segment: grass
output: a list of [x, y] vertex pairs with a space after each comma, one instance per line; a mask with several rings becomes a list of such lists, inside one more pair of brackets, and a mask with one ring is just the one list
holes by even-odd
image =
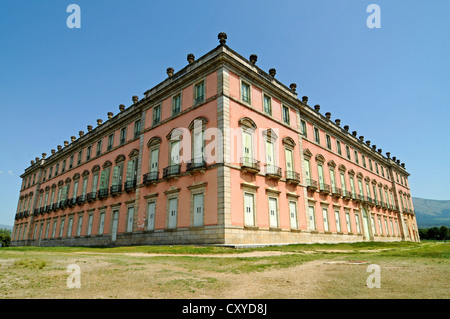
[[[232, 298], [236, 296], [256, 298], [299, 298], [303, 297], [336, 298], [433, 298], [441, 296], [450, 297], [446, 278], [450, 278], [450, 243], [425, 242], [421, 243], [400, 242], [390, 243], [368, 242], [349, 244], [315, 244], [276, 246], [238, 249], [210, 246], [145, 246], [102, 248], [62, 247], [12, 247], [0, 249], [0, 298]], [[379, 294], [379, 290], [370, 290], [362, 284], [367, 276], [366, 265], [325, 264], [325, 261], [338, 261], [360, 260], [378, 264], [382, 267], [384, 294]], [[66, 288], [67, 268], [69, 264], [78, 264], [82, 271], [82, 289], [72, 290]], [[265, 252], [267, 251], [283, 253], [278, 255], [251, 257], [241, 254], [247, 252]], [[237, 254], [237, 257], [227, 257], [227, 253]]]

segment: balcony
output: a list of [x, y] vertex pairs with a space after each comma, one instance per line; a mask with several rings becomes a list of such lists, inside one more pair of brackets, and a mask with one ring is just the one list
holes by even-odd
[[59, 203], [53, 203], [52, 206], [52, 211], [56, 211], [55, 212], [59, 210]]
[[86, 195], [81, 195], [77, 197], [76, 200], [77, 204], [80, 205], [84, 204], [86, 200]]
[[96, 192], [90, 192], [92, 193], [88, 193], [87, 196], [87, 200], [88, 202], [92, 202], [96, 200], [96, 194], [97, 196]]
[[344, 200], [349, 200], [353, 198], [353, 196], [352, 192], [347, 191], [343, 190], [342, 195]]
[[72, 198], [67, 200], [67, 205], [70, 207], [74, 207], [76, 204], [76, 198]]
[[189, 162], [187, 162], [187, 166], [186, 170], [189, 172], [190, 171], [196, 171], [198, 170], [204, 172], [206, 168], [206, 162], [203, 157], [199, 157], [201, 158], [194, 158]]
[[377, 206], [375, 207], [381, 208], [381, 202], [379, 200], [375, 199], [374, 202], [374, 204]]
[[124, 190], [127, 192], [129, 192], [136, 188], [137, 182], [137, 180], [135, 179], [131, 180], [129, 180], [125, 182], [124, 186]]
[[156, 183], [158, 181], [159, 177], [159, 172], [157, 171], [153, 171], [155, 172], [149, 172], [143, 175], [143, 183], [146, 184]]
[[201, 95], [195, 98], [195, 104], [199, 104], [203, 102], [204, 100], [204, 95]]
[[329, 194], [331, 190], [331, 188], [329, 184], [321, 183], [320, 182], [319, 192], [323, 194]]
[[59, 208], [64, 209], [67, 207], [67, 202], [69, 201], [65, 200], [63, 200], [59, 202]]
[[310, 179], [308, 179], [307, 182], [307, 189], [312, 191], [316, 191], [318, 187], [318, 185], [317, 181]]
[[39, 214], [39, 209], [35, 208], [37, 209], [34, 209], [33, 215], [36, 216], [40, 215]]
[[108, 191], [110, 191], [106, 188], [107, 189], [99, 189], [97, 195], [99, 199], [103, 199], [107, 197], [108, 197]]
[[242, 157], [241, 160], [241, 169], [243, 173], [248, 172], [254, 174], [256, 174], [260, 172], [260, 161], [258, 161], [252, 158], [248, 157]]
[[265, 165], [265, 173], [266, 177], [278, 180], [282, 177], [282, 170], [280, 167], [272, 165]]
[[122, 191], [122, 184], [117, 184], [119, 185], [112, 185], [110, 188], [110, 194], [113, 196], [115, 196]]
[[300, 174], [294, 171], [287, 171], [285, 172], [286, 178], [286, 182], [296, 185], [298, 185], [300, 182]]
[[180, 164], [176, 164], [164, 168], [163, 171], [163, 178], [175, 178], [179, 177], [181, 165]]
[[342, 192], [341, 188], [333, 187], [332, 188], [332, 196], [336, 198], [340, 198], [342, 196]]
[[51, 210], [51, 205], [47, 205], [46, 207], [45, 205], [45, 213], [49, 213]]

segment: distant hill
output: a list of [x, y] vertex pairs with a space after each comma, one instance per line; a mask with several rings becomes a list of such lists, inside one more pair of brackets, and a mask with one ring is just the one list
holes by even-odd
[[0, 224], [0, 229], [5, 229], [5, 228], [11, 231], [12, 231], [13, 227], [9, 225]]
[[413, 202], [414, 208], [416, 215], [416, 219], [418, 224], [418, 228], [422, 228], [438, 227], [443, 225], [450, 228], [450, 200], [434, 200], [418, 198], [413, 197]]

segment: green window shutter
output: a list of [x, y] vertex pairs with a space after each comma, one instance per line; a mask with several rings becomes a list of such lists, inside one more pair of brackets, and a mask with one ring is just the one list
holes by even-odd
[[132, 181], [133, 177], [133, 162], [135, 161], [129, 161], [127, 164], [127, 172], [126, 181], [128, 182]]
[[112, 186], [115, 186], [119, 184], [119, 177], [118, 179], [119, 167], [117, 166], [116, 165], [113, 169], [113, 173]]
[[106, 182], [105, 178], [106, 180], [106, 170], [105, 170], [101, 172], [100, 181], [100, 189], [105, 189], [106, 187], [105, 180]]

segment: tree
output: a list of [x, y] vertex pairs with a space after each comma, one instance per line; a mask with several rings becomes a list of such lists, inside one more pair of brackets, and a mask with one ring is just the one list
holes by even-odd
[[439, 234], [440, 240], [446, 240], [450, 239], [450, 235], [449, 230], [446, 226], [441, 226], [439, 229]]
[[11, 231], [7, 229], [0, 229], [0, 242], [2, 247], [8, 247], [10, 246], [11, 238]]

